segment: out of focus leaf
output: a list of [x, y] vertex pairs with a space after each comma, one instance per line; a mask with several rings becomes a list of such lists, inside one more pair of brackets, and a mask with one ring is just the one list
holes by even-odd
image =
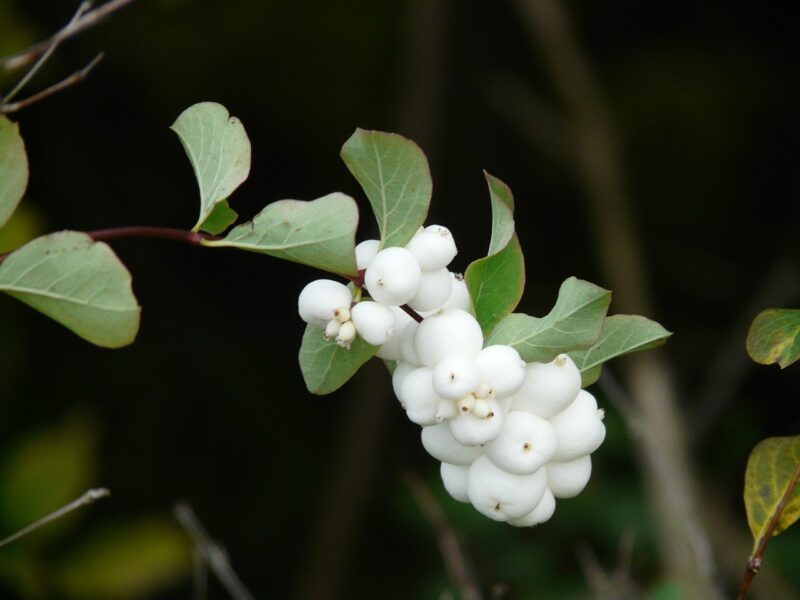
[[212, 102], [203, 102], [191, 106], [182, 113], [171, 127], [179, 137], [192, 165], [199, 185], [201, 204], [199, 218], [193, 230], [198, 231], [212, 213], [216, 205], [229, 197], [248, 177], [251, 163], [251, 145], [245, 130], [238, 118], [229, 115], [228, 110], [220, 104]]
[[[84, 418], [73, 418], [60, 425], [32, 434], [10, 449], [3, 458], [0, 468], [0, 519], [4, 536], [13, 533], [76, 499], [95, 483], [95, 466], [96, 436], [92, 422]], [[46, 527], [43, 532], [54, 529], [59, 531], [66, 518]]]
[[214, 206], [214, 208], [211, 213], [200, 226], [200, 230], [204, 231], [213, 235], [217, 235], [222, 233], [231, 225], [235, 222], [238, 217], [238, 213], [229, 207], [228, 200], [223, 200]]
[[782, 369], [800, 359], [800, 309], [767, 309], [756, 316], [749, 330], [746, 341], [746, 348], [751, 358], [756, 362], [762, 364], [778, 363]]
[[[754, 550], [758, 546], [782, 498], [791, 484], [794, 473], [800, 463], [800, 436], [767, 438], [756, 445], [749, 457], [745, 477], [744, 498], [748, 521], [754, 540]], [[778, 534], [793, 524], [800, 516], [800, 487], [795, 486], [781, 515], [773, 535]]]
[[37, 237], [43, 232], [43, 223], [39, 212], [28, 204], [22, 204], [17, 209], [6, 224], [0, 228], [0, 254], [4, 254], [20, 247]]
[[405, 246], [425, 220], [432, 195], [432, 182], [428, 162], [423, 152], [414, 142], [396, 134], [365, 130], [358, 128], [342, 147], [341, 156], [347, 167], [358, 181], [368, 198], [378, 222], [381, 239], [381, 247]]
[[0, 115], [0, 228], [6, 223], [16, 208], [23, 196], [27, 185], [29, 175], [27, 158], [23, 141], [17, 124], [12, 122], [3, 115]]
[[511, 191], [503, 182], [487, 173], [485, 175], [489, 188], [492, 210], [492, 232], [489, 255], [470, 264], [465, 273], [465, 278], [476, 317], [485, 335], [488, 335], [500, 320], [514, 310], [522, 296], [525, 280], [524, 259], [519, 242], [514, 232], [513, 210], [514, 203]]
[[190, 563], [190, 546], [184, 533], [172, 521], [159, 518], [148, 518], [126, 522], [96, 530], [91, 537], [69, 552], [54, 568], [53, 581], [62, 596], [83, 600], [119, 600], [141, 598], [179, 583], [188, 571]]
[[644, 600], [682, 600], [684, 596], [678, 583], [673, 581], [665, 581], [648, 590]]
[[334, 339], [326, 340], [322, 329], [311, 325], [307, 325], [302, 341], [299, 357], [300, 365], [304, 380], [309, 391], [315, 394], [324, 395], [332, 392], [339, 388], [350, 379], [361, 366], [378, 351], [378, 347], [368, 344], [359, 337], [353, 342], [350, 349], [341, 348]]
[[613, 315], [606, 319], [600, 336], [594, 344], [587, 350], [569, 352], [571, 357], [581, 372], [584, 387], [593, 383], [599, 378], [601, 365], [609, 360], [623, 355], [645, 350], [662, 345], [671, 334], [658, 323], [638, 315]]
[[7, 293], [57, 321], [91, 343], [108, 348], [117, 348], [131, 343], [138, 332], [140, 309], [132, 291], [130, 274], [107, 244], [94, 241], [84, 233], [64, 231], [37, 238], [13, 253], [0, 264], [0, 290]]
[[235, 227], [224, 239], [202, 242], [208, 247], [232, 247], [267, 254], [343, 275], [357, 275], [355, 256], [355, 234], [358, 223], [358, 210], [355, 201], [347, 195], [336, 192], [312, 201], [283, 200], [267, 205], [253, 220]]
[[486, 345], [503, 344], [513, 346], [526, 362], [548, 362], [561, 353], [589, 348], [600, 335], [611, 298], [611, 292], [586, 281], [571, 277], [562, 283], [555, 306], [545, 317], [539, 318], [517, 313], [508, 315], [499, 322], [486, 341]]

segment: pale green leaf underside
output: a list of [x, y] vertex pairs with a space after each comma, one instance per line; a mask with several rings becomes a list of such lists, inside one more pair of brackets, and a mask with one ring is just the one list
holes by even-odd
[[749, 330], [746, 342], [747, 351], [754, 361], [763, 364], [778, 363], [782, 369], [800, 359], [800, 309], [767, 309], [756, 316]]
[[350, 349], [341, 348], [334, 340], [326, 340], [322, 329], [311, 325], [307, 325], [302, 341], [299, 357], [302, 374], [307, 387], [310, 392], [321, 395], [330, 393], [338, 389], [352, 377], [362, 365], [378, 351], [378, 347], [366, 343], [359, 337], [353, 343]]
[[658, 323], [638, 315], [614, 315], [606, 318], [600, 336], [594, 344], [587, 350], [569, 352], [571, 357], [581, 372], [584, 387], [593, 383], [599, 378], [601, 365], [611, 359], [638, 351], [642, 351], [662, 345], [671, 334]]
[[465, 278], [476, 317], [485, 335], [489, 334], [496, 325], [517, 306], [523, 294], [525, 277], [524, 260], [521, 248], [516, 236], [512, 234], [508, 244], [500, 252], [471, 263], [465, 272]]
[[588, 348], [596, 341], [600, 334], [611, 299], [611, 292], [588, 282], [571, 277], [562, 283], [555, 306], [545, 317], [539, 318], [517, 313], [508, 315], [500, 321], [486, 341], [486, 345], [495, 344], [503, 344], [513, 346], [526, 362], [548, 362], [561, 353]]
[[484, 171], [490, 194], [492, 213], [492, 235], [488, 255], [490, 256], [502, 250], [510, 241], [515, 232], [514, 215], [514, 200], [510, 188], [501, 180]]
[[242, 123], [235, 117], [230, 116], [227, 109], [220, 104], [212, 102], [203, 102], [191, 106], [182, 113], [171, 127], [179, 137], [191, 163], [199, 185], [201, 204], [199, 218], [193, 230], [198, 230], [214, 209], [215, 205], [228, 198], [233, 191], [247, 179], [250, 170], [251, 156], [251, 145]]
[[[782, 497], [789, 485], [794, 471], [800, 461], [800, 436], [767, 438], [755, 446], [749, 457], [745, 477], [744, 498], [748, 521], [754, 540], [754, 548], [757, 547]], [[774, 534], [776, 535], [792, 525], [800, 516], [800, 487], [795, 487], [781, 516]]]
[[13, 123], [4, 116], [0, 114], [0, 228], [6, 223], [18, 205], [26, 189], [29, 175], [27, 158], [23, 141], [19, 133], [18, 125]]
[[382, 247], [405, 246], [425, 220], [432, 195], [432, 182], [427, 160], [423, 152], [414, 142], [396, 134], [359, 129], [343, 144], [341, 157], [364, 191], [372, 207], [379, 225]]
[[132, 292], [130, 274], [106, 243], [95, 242], [85, 233], [64, 231], [37, 238], [13, 253], [0, 266], [0, 290], [18, 299], [57, 321], [88, 341], [99, 346], [115, 348], [131, 344], [139, 328], [140, 308]]
[[204, 245], [215, 247], [234, 247], [245, 250], [267, 254], [342, 275], [357, 275], [355, 257], [355, 234], [358, 223], [358, 210], [355, 201], [347, 195], [336, 192], [312, 201], [286, 200], [277, 201], [265, 207], [253, 220], [236, 227], [222, 240], [205, 241]]

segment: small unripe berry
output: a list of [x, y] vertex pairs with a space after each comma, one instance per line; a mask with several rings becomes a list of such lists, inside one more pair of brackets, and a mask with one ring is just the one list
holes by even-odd
[[422, 445], [430, 455], [440, 461], [457, 465], [469, 465], [483, 452], [479, 446], [469, 447], [461, 444], [453, 437], [447, 422], [423, 428], [421, 434]]
[[336, 341], [340, 346], [349, 349], [357, 334], [356, 329], [352, 321], [345, 322], [347, 323], [342, 324], [336, 337]]
[[590, 456], [586, 455], [567, 462], [550, 462], [546, 467], [548, 475], [548, 486], [556, 498], [571, 498], [577, 496], [586, 486], [590, 478], [592, 469]]
[[531, 527], [545, 522], [549, 520], [555, 512], [556, 504], [555, 498], [551, 490], [547, 487], [542, 498], [537, 506], [528, 514], [518, 519], [511, 519], [507, 522], [511, 525], [519, 527]]
[[364, 301], [356, 304], [351, 310], [352, 320], [360, 336], [370, 344], [380, 346], [390, 339], [394, 334], [395, 317], [390, 309], [384, 305], [371, 301]]
[[460, 443], [467, 446], [476, 446], [490, 442], [502, 431], [504, 416], [496, 399], [478, 401], [487, 403], [488, 409], [486, 416], [482, 418], [477, 417], [474, 412], [466, 413], [460, 412], [458, 416], [446, 422], [449, 427], [454, 438]]
[[432, 368], [422, 367], [414, 370], [404, 377], [400, 385], [400, 393], [397, 398], [405, 405], [408, 418], [419, 425], [426, 426], [436, 424], [436, 416], [438, 405], [441, 399], [434, 390], [432, 380]]
[[492, 389], [496, 398], [501, 399], [512, 396], [519, 390], [523, 383], [525, 376], [525, 363], [514, 348], [504, 345], [491, 345], [481, 350], [476, 357], [475, 361], [480, 372], [481, 381], [487, 383]]
[[422, 271], [420, 282], [417, 292], [413, 298], [407, 304], [416, 311], [427, 311], [440, 308], [450, 297], [452, 289], [452, 279], [447, 269], [441, 269], [434, 271]]
[[421, 278], [421, 269], [413, 255], [406, 248], [390, 247], [382, 250], [376, 254], [365, 273], [365, 285], [370, 295], [375, 301], [389, 305], [403, 305], [413, 298], [417, 291]]
[[484, 447], [486, 454], [495, 465], [509, 472], [522, 475], [535, 472], [552, 458], [556, 451], [556, 436], [554, 428], [548, 421], [524, 411], [512, 411], [505, 416], [503, 428], [499, 435]]
[[334, 313], [337, 309], [348, 308], [352, 301], [352, 293], [343, 283], [326, 279], [320, 279], [311, 282], [304, 287], [298, 298], [298, 311], [302, 319], [306, 322], [324, 329], [332, 318], [336, 318]]
[[549, 363], [529, 363], [526, 368], [525, 377], [521, 388], [515, 395], [512, 405], [513, 409], [525, 410], [544, 418], [549, 418], [562, 411], [572, 403], [581, 388], [581, 378], [579, 370], [569, 356], [562, 354]]
[[421, 363], [432, 368], [445, 358], [455, 356], [474, 358], [482, 348], [483, 338], [480, 326], [473, 316], [464, 311], [456, 309], [445, 309], [425, 319], [418, 325], [414, 337], [414, 347]]
[[468, 481], [469, 467], [450, 464], [442, 462], [440, 469], [441, 478], [446, 491], [456, 500], [462, 502], [469, 502], [468, 491]]
[[432, 271], [444, 268], [450, 263], [457, 253], [457, 249], [451, 232], [445, 227], [437, 225], [431, 225], [422, 230], [418, 231], [406, 247], [414, 256], [423, 270]]
[[517, 475], [509, 473], [497, 467], [485, 456], [481, 456], [473, 462], [469, 468], [468, 479], [468, 494], [470, 501], [476, 509], [493, 520], [501, 521], [520, 518], [531, 512], [539, 503], [543, 497], [547, 486], [546, 466], [530, 475]]
[[336, 337], [341, 327], [341, 323], [335, 319], [333, 319], [326, 325], [324, 337], [327, 339], [330, 339]]
[[479, 372], [474, 360], [459, 356], [451, 356], [444, 359], [438, 363], [434, 369], [434, 386], [438, 394], [443, 397], [454, 400], [459, 400], [474, 391], [480, 385]]
[[356, 261], [358, 270], [366, 269], [370, 264], [378, 252], [380, 245], [380, 241], [372, 239], [360, 242], [355, 248]]
[[558, 446], [554, 459], [558, 461], [568, 461], [593, 452], [601, 445], [604, 440], [606, 431], [603, 422], [603, 412], [599, 410], [594, 396], [585, 390], [581, 390], [572, 404], [563, 411], [550, 419], [556, 434]]

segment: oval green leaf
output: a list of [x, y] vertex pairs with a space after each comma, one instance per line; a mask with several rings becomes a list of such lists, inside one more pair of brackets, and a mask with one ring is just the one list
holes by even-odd
[[286, 200], [277, 201], [264, 208], [253, 220], [236, 227], [222, 240], [204, 241], [204, 245], [214, 247], [232, 247], [270, 255], [342, 275], [356, 276], [357, 272], [355, 257], [355, 235], [358, 223], [358, 210], [355, 201], [347, 195], [336, 192], [312, 201]]
[[432, 182], [428, 162], [423, 152], [414, 142], [396, 134], [359, 129], [343, 144], [341, 157], [364, 191], [372, 207], [379, 225], [382, 247], [405, 246], [426, 218], [432, 194]]
[[251, 144], [242, 124], [237, 117], [230, 116], [228, 110], [220, 104], [212, 102], [202, 102], [189, 107], [177, 119], [171, 128], [178, 135], [192, 165], [199, 187], [201, 204], [199, 217], [193, 231], [199, 230], [214, 210], [216, 205], [229, 197], [248, 177], [251, 163]]
[[138, 331], [140, 318], [140, 308], [132, 292], [130, 274], [106, 243], [93, 241], [88, 235], [79, 232], [63, 231], [37, 238], [8, 256], [0, 265], [0, 289], [55, 320], [88, 341], [101, 347], [116, 348], [132, 343]]
[[[754, 550], [767, 532], [770, 521], [775, 514], [783, 497], [792, 482], [794, 474], [800, 463], [800, 436], [767, 438], [756, 445], [749, 457], [745, 477], [744, 498], [748, 521], [754, 540]], [[794, 486], [789, 495], [788, 500], [780, 516], [773, 535], [777, 535], [797, 521], [800, 516], [800, 487]]]
[[664, 344], [671, 333], [658, 323], [638, 315], [614, 315], [606, 318], [600, 337], [588, 350], [569, 352], [570, 356], [581, 372], [583, 388], [592, 384], [599, 378], [601, 365], [611, 359], [628, 354], [653, 348]]
[[508, 245], [515, 232], [514, 213], [514, 202], [513, 195], [509, 187], [501, 180], [484, 171], [490, 194], [492, 214], [492, 234], [488, 256], [498, 253]]
[[349, 349], [341, 348], [334, 339], [326, 340], [322, 329], [311, 325], [307, 325], [302, 341], [299, 357], [300, 366], [306, 386], [311, 393], [322, 395], [330, 393], [338, 389], [348, 381], [366, 361], [376, 354], [379, 348], [368, 344], [359, 337], [353, 343]]
[[6, 223], [18, 205], [24, 194], [28, 181], [29, 174], [28, 163], [23, 140], [19, 133], [18, 125], [12, 122], [3, 115], [0, 115], [0, 228]]
[[611, 292], [586, 281], [571, 277], [562, 283], [557, 300], [552, 310], [544, 317], [538, 318], [518, 313], [509, 314], [499, 322], [486, 341], [486, 345], [503, 344], [513, 346], [526, 362], [548, 362], [561, 353], [588, 348], [599, 338], [611, 299]]
[[746, 341], [746, 347], [749, 354], [754, 361], [761, 364], [767, 364], [778, 363], [782, 369], [800, 359], [800, 309], [767, 309], [756, 316], [749, 330]]

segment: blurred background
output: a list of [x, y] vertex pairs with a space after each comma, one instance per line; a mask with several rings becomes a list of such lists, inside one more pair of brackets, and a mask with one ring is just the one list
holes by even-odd
[[[26, 91], [35, 92], [82, 67], [101, 49], [107, 54], [86, 82], [14, 115], [26, 141], [32, 179], [15, 219], [0, 234], [0, 253], [46, 231], [134, 225], [193, 226], [197, 208], [196, 183], [178, 139], [168, 126], [195, 101], [217, 100], [243, 121], [253, 145], [252, 175], [230, 202], [245, 219], [278, 198], [312, 199], [336, 190], [355, 196], [363, 208], [361, 240], [377, 231], [363, 195], [337, 155], [356, 126], [400, 132], [418, 141], [430, 159], [435, 191], [429, 221], [450, 227], [460, 248], [453, 266], [461, 270], [487, 251], [491, 217], [482, 168], [503, 179], [515, 192], [517, 228], [526, 257], [528, 282], [520, 311], [546, 314], [562, 280], [573, 274], [614, 290], [613, 312], [642, 312], [676, 333], [655, 360], [659, 377], [636, 377], [636, 364], [611, 363], [605, 387], [593, 390], [607, 412], [608, 439], [595, 456], [593, 479], [580, 497], [560, 502], [551, 522], [528, 531], [497, 524], [445, 496], [437, 465], [420, 447], [418, 426], [408, 422], [392, 395], [386, 370], [377, 361], [331, 397], [312, 397], [303, 385], [296, 357], [304, 325], [296, 315], [296, 294], [317, 272], [264, 256], [185, 247], [158, 240], [120, 240], [112, 245], [129, 268], [144, 315], [137, 343], [118, 352], [98, 349], [9, 297], [0, 297], [0, 538], [100, 484], [112, 490], [110, 498], [0, 550], [0, 598], [191, 598], [191, 544], [170, 513], [176, 500], [188, 501], [255, 597], [297, 599], [466, 598], [447, 570], [419, 495], [429, 491], [453, 528], [486, 598], [686, 598], [662, 538], [666, 520], [641, 442], [627, 427], [625, 416], [638, 393], [665, 392], [656, 404], [678, 419], [655, 424], [659, 435], [686, 450], [697, 491], [698, 519], [711, 539], [718, 583], [729, 592], [737, 588], [751, 545], [741, 495], [747, 455], [763, 437], [800, 434], [800, 366], [783, 371], [751, 364], [743, 348], [747, 327], [758, 311], [771, 306], [800, 306], [800, 205], [797, 199], [800, 134], [796, 23], [783, 2], [762, 11], [711, 1], [653, 4], [629, 1], [505, 0], [491, 3], [448, 0], [355, 1], [137, 0], [104, 23], [63, 44]], [[77, 8], [77, 0], [0, 0], [0, 56], [18, 51], [63, 27]], [[800, 594], [800, 527], [772, 541], [752, 597], [795, 598]], [[0, 73], [0, 90], [9, 91], [19, 74]], [[209, 597], [226, 597], [214, 581]]]

